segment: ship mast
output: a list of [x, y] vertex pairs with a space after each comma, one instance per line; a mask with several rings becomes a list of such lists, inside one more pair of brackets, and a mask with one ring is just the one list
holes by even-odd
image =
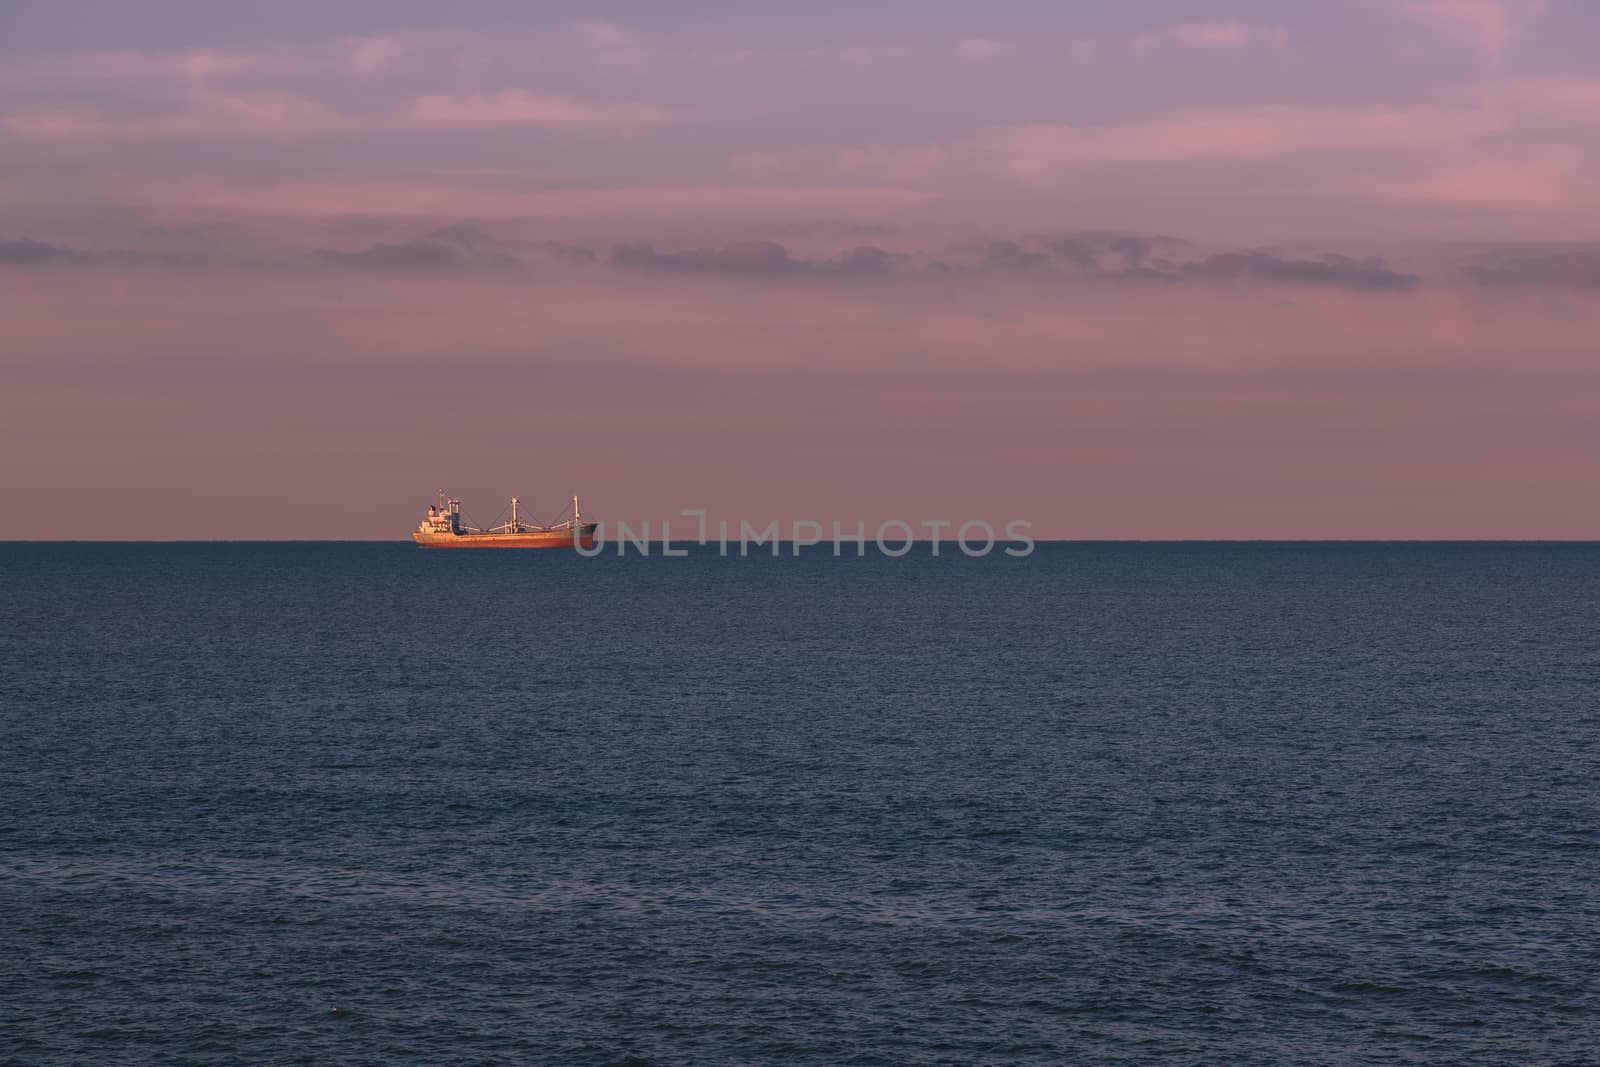
[[518, 520], [518, 505], [520, 500], [514, 495], [511, 499], [511, 532], [515, 533], [520, 532], [520, 526]]

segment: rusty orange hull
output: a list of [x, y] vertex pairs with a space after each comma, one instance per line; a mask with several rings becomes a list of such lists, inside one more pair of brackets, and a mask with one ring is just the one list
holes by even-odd
[[596, 524], [583, 524], [576, 533], [572, 530], [528, 531], [524, 532], [441, 534], [414, 532], [414, 539], [419, 546], [431, 548], [506, 548], [519, 549], [542, 548], [571, 548], [576, 546], [593, 549]]

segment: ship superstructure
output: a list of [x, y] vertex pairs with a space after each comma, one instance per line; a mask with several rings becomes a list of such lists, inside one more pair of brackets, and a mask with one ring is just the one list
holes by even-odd
[[572, 498], [571, 517], [548, 525], [525, 521], [521, 516], [519, 497], [510, 499], [510, 517], [504, 522], [482, 529], [466, 523], [459, 499], [449, 498], [440, 489], [437, 504], [429, 504], [425, 517], [413, 533], [415, 542], [424, 547], [556, 548], [576, 546], [592, 548], [597, 524], [581, 520], [578, 495]]

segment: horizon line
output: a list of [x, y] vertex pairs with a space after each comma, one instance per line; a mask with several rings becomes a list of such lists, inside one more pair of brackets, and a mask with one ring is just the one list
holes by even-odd
[[[1234, 545], [1238, 544], [1331, 545], [1392, 544], [1446, 545], [1600, 545], [1600, 538], [1534, 537], [1369, 537], [1347, 538], [1292, 537], [1052, 538], [1032, 537], [1034, 545], [1069, 545], [1140, 544], [1163, 545], [1196, 544]], [[404, 545], [421, 548], [408, 539], [392, 538], [217, 538], [195, 539], [156, 538], [126, 539], [43, 538], [0, 538], [0, 546], [20, 545]], [[714, 547], [719, 542], [674, 539], [667, 543], [675, 547]], [[797, 543], [790, 538], [773, 542], [763, 541], [752, 546], [750, 556], [772, 544], [792, 546]], [[831, 547], [831, 540], [799, 543], [808, 548]], [[914, 539], [896, 544], [933, 545], [932, 539]], [[956, 545], [955, 538], [939, 540], [940, 545]], [[663, 543], [653, 539], [651, 545]]]

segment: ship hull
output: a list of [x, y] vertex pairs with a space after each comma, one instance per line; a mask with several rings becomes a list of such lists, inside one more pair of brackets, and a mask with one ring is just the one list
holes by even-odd
[[428, 548], [492, 548], [515, 549], [564, 548], [594, 548], [596, 525], [585, 523], [576, 533], [572, 530], [533, 531], [494, 533], [465, 533], [461, 534], [414, 532], [413, 537], [418, 545]]

